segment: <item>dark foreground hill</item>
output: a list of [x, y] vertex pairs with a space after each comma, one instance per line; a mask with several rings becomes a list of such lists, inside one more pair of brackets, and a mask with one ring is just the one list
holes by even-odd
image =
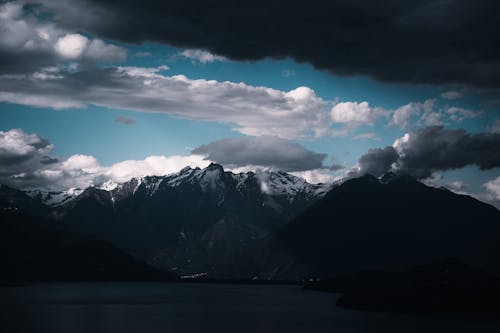
[[[165, 281], [178, 279], [176, 275], [170, 272], [159, 270], [137, 260], [128, 254], [105, 242], [81, 237], [74, 233], [53, 226], [43, 219], [24, 212], [33, 202], [21, 192], [9, 189], [11, 195], [9, 200], [0, 200], [0, 264], [2, 272], [0, 282], [4, 283], [36, 281], [125, 281], [148, 280]], [[17, 206], [13, 202], [13, 195], [26, 204]]]
[[323, 198], [276, 233], [272, 240], [272, 245], [289, 253], [301, 263], [309, 265], [327, 276], [346, 273], [354, 273], [363, 270], [391, 270], [404, 269], [434, 261], [453, 257], [472, 265], [494, 271], [500, 271], [500, 212], [493, 207], [468, 196], [455, 194], [447, 190], [427, 186], [408, 176], [388, 175], [380, 179], [368, 175], [358, 178], [349, 180], [339, 186], [335, 187]]
[[468, 266], [456, 259], [447, 259], [402, 272], [365, 272], [309, 284], [306, 288], [316, 290], [339, 292], [344, 294], [337, 300], [337, 305], [341, 307], [372, 311], [422, 313], [500, 313], [500, 277]]

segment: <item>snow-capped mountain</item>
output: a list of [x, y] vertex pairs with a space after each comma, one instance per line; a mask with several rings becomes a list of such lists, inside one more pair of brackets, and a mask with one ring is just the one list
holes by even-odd
[[65, 191], [53, 191], [33, 190], [29, 190], [24, 192], [34, 199], [38, 199], [44, 204], [54, 207], [70, 202], [73, 199], [79, 196], [84, 190], [77, 188], [71, 188]]
[[[326, 194], [331, 188], [331, 184], [310, 184], [301, 178], [279, 171], [269, 171], [238, 173], [227, 172], [219, 164], [212, 164], [203, 169], [186, 167], [176, 174], [165, 176], [150, 176], [119, 183], [110, 181], [83, 189], [72, 189], [61, 192], [28, 191], [24, 205], [45, 207], [44, 216], [50, 220], [57, 220], [59, 225], [89, 236], [108, 241], [139, 258], [163, 268], [173, 268], [181, 275], [205, 274], [210, 277], [241, 277], [248, 272], [249, 264], [243, 265], [243, 258], [250, 245], [266, 237]], [[6, 200], [5, 209], [18, 208], [15, 198]]]
[[[176, 174], [160, 177], [146, 177], [119, 184], [110, 182], [88, 188], [55, 206], [47, 206], [50, 200], [39, 193], [29, 196], [24, 192], [0, 185], [0, 214], [24, 214], [40, 220], [94, 239], [104, 240], [142, 260], [161, 268], [168, 268], [183, 276], [203, 276], [219, 278], [263, 278], [292, 279], [315, 275], [341, 273], [349, 269], [358, 270], [375, 262], [404, 263], [420, 258], [417, 254], [428, 255], [427, 249], [441, 256], [452, 256], [480, 263], [499, 263], [494, 254], [498, 252], [498, 210], [469, 197], [429, 187], [406, 175], [387, 174], [380, 179], [367, 175], [332, 185], [312, 185], [301, 179], [282, 172], [252, 172], [236, 174], [224, 171], [220, 165], [213, 164], [204, 169], [185, 168]], [[450, 216], [452, 209], [460, 209], [459, 213]], [[474, 244], [466, 249], [460, 244]]]
[[210, 276], [234, 276], [240, 272], [235, 271], [234, 260], [246, 245], [264, 237], [284, 224], [315, 201], [323, 197], [332, 186], [328, 184], [310, 184], [298, 177], [282, 172], [265, 171], [234, 174], [226, 171], [220, 165], [212, 164], [203, 169], [186, 167], [178, 173], [166, 176], [151, 176], [120, 183], [107, 182], [84, 190], [80, 195], [64, 204], [57, 206], [57, 214], [69, 227], [106, 239], [138, 256], [159, 266], [176, 268], [181, 275], [206, 273]]
[[204, 169], [187, 167], [183, 169], [178, 173], [166, 176], [149, 176], [141, 178], [134, 178], [127, 182], [121, 183], [110, 181], [97, 185], [97, 189], [106, 191], [110, 193], [112, 202], [115, 203], [135, 195], [137, 193], [149, 197], [154, 196], [160, 188], [170, 187], [173, 188], [187, 184], [196, 185], [205, 193], [219, 194], [222, 196], [225, 189], [234, 188], [241, 193], [250, 190], [255, 190], [255, 185], [264, 194], [268, 196], [285, 197], [292, 203], [297, 195], [302, 195], [311, 199], [320, 198], [326, 194], [331, 188], [332, 184], [311, 184], [301, 178], [292, 175], [282, 171], [265, 171], [241, 173], [236, 174], [224, 171], [223, 167], [213, 163]]

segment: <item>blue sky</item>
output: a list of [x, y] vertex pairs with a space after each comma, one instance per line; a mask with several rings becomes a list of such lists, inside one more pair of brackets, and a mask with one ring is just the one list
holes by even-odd
[[[327, 154], [322, 163], [314, 169], [291, 170], [311, 181], [328, 181], [345, 176], [353, 169], [365, 170], [358, 160], [371, 149], [391, 146], [404, 135], [434, 126], [442, 128], [444, 134], [469, 136], [482, 133], [495, 137], [498, 125], [499, 106], [495, 91], [472, 88], [464, 84], [425, 84], [381, 82], [367, 75], [336, 75], [334, 70], [318, 70], [308, 62], [298, 63], [290, 57], [279, 59], [266, 58], [256, 61], [237, 61], [200, 49], [177, 48], [164, 43], [141, 42], [134, 44], [101, 37], [87, 32], [74, 31], [27, 12], [21, 3], [14, 1], [1, 6], [3, 24], [6, 28], [0, 50], [8, 55], [16, 47], [34, 60], [22, 70], [5, 70], [0, 76], [0, 126], [6, 147], [11, 141], [6, 133], [19, 128], [23, 134], [11, 134], [27, 147], [15, 147], [9, 154], [31, 151], [34, 146], [25, 142], [30, 134], [47, 139], [51, 144], [36, 152], [38, 158], [56, 157], [60, 166], [54, 169], [40, 169], [30, 164], [19, 169], [8, 168], [9, 177], [37, 177], [50, 171], [66, 174], [65, 164], [71, 157], [80, 156], [83, 167], [72, 169], [72, 177], [82, 174], [86, 176], [99, 169], [99, 178], [85, 179], [87, 185], [110, 174], [111, 166], [130, 160], [142, 161], [151, 156], [185, 156], [188, 164], [192, 149], [227, 138], [271, 136], [278, 138], [275, 148], [292, 149], [296, 143], [300, 154]], [[486, 194], [485, 184], [499, 177], [499, 167], [490, 163], [480, 171], [481, 162], [470, 160], [431, 169], [432, 176], [423, 179], [429, 183], [446, 186], [452, 182], [460, 191], [495, 200], [495, 194]], [[41, 53], [49, 60], [38, 64], [33, 50]], [[279, 161], [269, 161], [269, 165], [248, 165], [248, 168], [279, 166]], [[245, 166], [236, 161], [227, 168], [244, 171]], [[333, 171], [327, 169], [331, 164], [342, 165], [343, 169]], [[308, 179], [305, 171], [315, 172], [319, 177]], [[16, 36], [20, 23], [26, 31]], [[452, 132], [462, 128], [465, 133]]]
[[[126, 159], [140, 159], [153, 154], [187, 154], [191, 148], [222, 138], [242, 135], [232, 130], [232, 125], [213, 122], [204, 122], [182, 119], [160, 114], [135, 112], [127, 110], [113, 109], [91, 105], [81, 108], [58, 110], [5, 103], [1, 103], [0, 124], [2, 130], [21, 128], [29, 132], [35, 132], [49, 139], [55, 146], [54, 153], [65, 157], [77, 153], [93, 155], [105, 164], [111, 164]], [[126, 61], [115, 64], [122, 66], [157, 67], [166, 64], [170, 69], [161, 72], [167, 75], [185, 75], [191, 79], [210, 79], [221, 81], [243, 82], [249, 85], [269, 87], [286, 91], [302, 86], [310, 87], [319, 96], [327, 100], [350, 101], [368, 101], [370, 105], [393, 109], [411, 102], [423, 102], [428, 99], [437, 98], [439, 104], [473, 108], [478, 105], [473, 95], [449, 102], [439, 97], [446, 89], [429, 85], [414, 85], [381, 83], [366, 77], [341, 77], [317, 70], [308, 64], [299, 64], [290, 59], [277, 60], [269, 59], [255, 62], [219, 61], [205, 63], [179, 56], [183, 49], [149, 43], [141, 45], [119, 44], [127, 49], [129, 55]], [[358, 157], [370, 148], [389, 145], [406, 131], [394, 126], [389, 126], [386, 121], [378, 121], [375, 125], [362, 126], [350, 135], [343, 137], [296, 140], [311, 150], [325, 153], [348, 165], [354, 165]], [[489, 112], [484, 116], [462, 123], [450, 123], [449, 127], [461, 127], [473, 132], [484, 131], [495, 119]], [[114, 121], [119, 115], [133, 118], [135, 122], [129, 126]], [[377, 139], [353, 139], [357, 134], [376, 133]], [[148, 52], [147, 56], [136, 56], [141, 52]]]

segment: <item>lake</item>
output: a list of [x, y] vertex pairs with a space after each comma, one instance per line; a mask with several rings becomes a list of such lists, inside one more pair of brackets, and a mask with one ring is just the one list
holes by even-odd
[[342, 333], [367, 332], [401, 333], [418, 332], [479, 332], [484, 333], [500, 331], [500, 318], [493, 316], [410, 315], [362, 312], [337, 308], [334, 303], [339, 295], [302, 290], [300, 286], [278, 285], [183, 284], [179, 283], [61, 283], [57, 284], [35, 284], [22, 287], [0, 288], [0, 330], [7, 333], [28, 332], [72, 333], [87, 332], [118, 332], [122, 333], [137, 332], [143, 333], [156, 332], [204, 332], [231, 333], [254, 332], [264, 333], [271, 332], [338, 332]]

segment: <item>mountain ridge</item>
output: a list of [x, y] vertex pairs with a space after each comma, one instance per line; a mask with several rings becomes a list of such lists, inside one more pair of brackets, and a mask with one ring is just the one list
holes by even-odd
[[326, 195], [274, 234], [274, 241], [304, 263], [315, 267], [326, 275], [333, 275], [341, 273], [354, 273], [360, 270], [387, 269], [399, 269], [454, 256], [467, 263], [489, 269], [500, 270], [500, 212], [494, 207], [469, 196], [454, 193], [450, 191], [428, 186], [407, 175], [402, 174], [379, 178], [367, 175], [345, 181], [342, 185], [335, 187]]
[[[458, 249], [472, 247], [471, 254], [487, 253], [483, 259], [494, 263], [497, 243], [499, 212], [493, 207], [470, 197], [426, 185], [405, 174], [387, 174], [379, 178], [367, 175], [330, 185], [314, 185], [284, 172], [234, 173], [225, 171], [220, 165], [213, 164], [203, 169], [186, 167], [176, 174], [165, 176], [147, 176], [120, 184], [109, 182], [86, 188], [72, 199], [51, 207], [40, 203], [40, 194], [22, 202], [42, 211], [51, 222], [62, 225], [82, 234], [107, 241], [138, 258], [160, 268], [173, 269], [179, 276], [204, 276], [212, 278], [302, 279], [377, 267], [386, 268], [392, 266], [399, 268], [403, 257], [416, 264], [449, 257], [461, 257], [466, 251], [462, 249], [458, 256], [453, 252]], [[432, 244], [428, 250], [417, 242]], [[483, 216], [483, 220], [474, 223], [474, 218]], [[461, 212], [456, 216], [449, 215], [455, 210]], [[470, 255], [472, 262], [478, 258]]]

